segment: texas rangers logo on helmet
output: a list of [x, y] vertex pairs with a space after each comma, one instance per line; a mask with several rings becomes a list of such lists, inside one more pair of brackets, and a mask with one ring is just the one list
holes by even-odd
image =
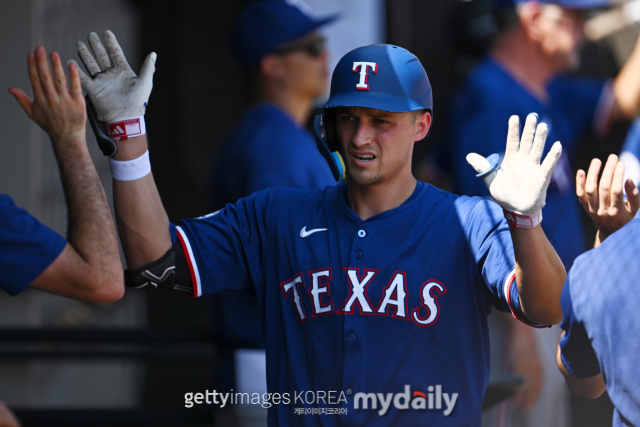
[[377, 63], [369, 62], [353, 62], [353, 73], [357, 73], [359, 68], [360, 78], [359, 82], [356, 86], [357, 90], [364, 90], [369, 91], [369, 86], [367, 83], [369, 72], [368, 74], [369, 67], [373, 73], [377, 75]]

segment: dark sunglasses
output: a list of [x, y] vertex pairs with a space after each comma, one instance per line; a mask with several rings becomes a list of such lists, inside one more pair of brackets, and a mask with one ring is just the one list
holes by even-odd
[[324, 37], [315, 37], [315, 38], [300, 42], [288, 44], [273, 52], [277, 55], [285, 55], [297, 51], [303, 51], [307, 53], [313, 57], [318, 57], [324, 53], [325, 47], [325, 43], [326, 41]]

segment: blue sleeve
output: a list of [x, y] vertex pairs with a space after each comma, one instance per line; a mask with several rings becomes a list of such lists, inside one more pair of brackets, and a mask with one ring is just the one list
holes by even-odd
[[267, 239], [268, 205], [273, 202], [271, 189], [252, 195], [209, 215], [194, 219], [184, 220], [176, 227], [177, 237], [182, 245], [189, 266], [192, 279], [194, 298], [209, 294], [217, 294], [229, 292], [241, 292], [251, 294], [255, 293], [254, 282], [259, 281], [264, 252], [261, 248]]
[[[511, 312], [514, 317], [531, 326], [537, 327], [541, 326], [529, 321], [522, 311], [519, 299], [519, 293], [515, 277], [515, 260], [512, 240], [508, 224], [503, 214], [502, 208], [494, 202], [486, 199], [474, 198], [465, 198], [461, 210], [469, 209], [465, 230], [471, 250], [474, 255], [479, 274], [490, 292], [496, 300], [495, 306], [499, 311]], [[471, 202], [472, 208], [468, 208]]]
[[17, 207], [9, 196], [0, 193], [0, 287], [12, 296], [21, 292], [53, 262], [60, 254], [66, 245], [66, 240], [61, 236], [40, 222], [26, 211]]
[[573, 377], [582, 379], [592, 377], [600, 373], [600, 368], [598, 360], [583, 323], [577, 319], [573, 310], [573, 306], [571, 298], [571, 274], [569, 274], [563, 288], [561, 298], [561, 303], [563, 314], [563, 319], [560, 326], [565, 332], [564, 336], [560, 339], [561, 359], [564, 366]]

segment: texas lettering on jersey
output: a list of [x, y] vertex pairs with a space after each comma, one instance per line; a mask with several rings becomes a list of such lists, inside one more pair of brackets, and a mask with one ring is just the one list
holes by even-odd
[[306, 293], [310, 299], [312, 309], [311, 318], [331, 314], [354, 314], [357, 306], [360, 315], [370, 315], [387, 316], [408, 321], [413, 321], [416, 325], [424, 327], [430, 326], [437, 321], [440, 311], [437, 297], [447, 292], [446, 287], [441, 283], [435, 280], [427, 280], [422, 284], [420, 294], [421, 305], [409, 311], [407, 304], [408, 293], [405, 272], [396, 271], [379, 297], [379, 301], [377, 305], [372, 304], [370, 297], [375, 300], [375, 296], [368, 295], [367, 289], [378, 274], [380, 270], [365, 268], [362, 273], [359, 268], [346, 267], [344, 271], [349, 287], [349, 295], [342, 305], [336, 305], [330, 294], [330, 285], [332, 281], [332, 268], [321, 269], [308, 272], [309, 281], [308, 291], [303, 272], [298, 274], [291, 279], [280, 283], [283, 296], [291, 301], [301, 323], [306, 322], [310, 317], [304, 308], [303, 299]]

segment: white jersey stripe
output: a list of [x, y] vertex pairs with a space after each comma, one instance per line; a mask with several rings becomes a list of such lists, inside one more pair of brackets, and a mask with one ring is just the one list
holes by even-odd
[[181, 240], [183, 244], [184, 249], [186, 249], [187, 261], [193, 269], [195, 282], [194, 283], [194, 297], [198, 297], [202, 296], [202, 289], [200, 277], [198, 267], [190, 244], [185, 232], [178, 226], [176, 226], [176, 231], [180, 234]]
[[543, 328], [548, 327], [543, 325], [537, 325], [529, 321], [518, 316], [514, 308], [514, 305], [511, 299], [510, 291], [513, 284], [516, 283], [516, 273], [515, 268], [506, 277], [503, 287], [504, 293], [505, 298], [508, 303], [511, 312], [514, 318], [532, 327], [537, 328]]
[[513, 316], [517, 318], [513, 305], [511, 301], [510, 293], [511, 285], [515, 282], [515, 278], [516, 272], [514, 268], [506, 277], [504, 284], [503, 293], [504, 293], [504, 297], [508, 303], [510, 309]]

